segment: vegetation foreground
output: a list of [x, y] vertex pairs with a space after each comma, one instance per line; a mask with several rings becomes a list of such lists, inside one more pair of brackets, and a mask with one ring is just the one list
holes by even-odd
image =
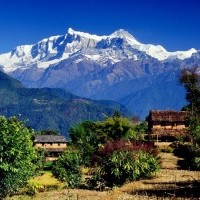
[[[191, 199], [191, 195], [193, 195], [192, 199], [198, 199], [199, 193], [200, 185], [198, 184], [200, 180], [200, 172], [196, 171], [183, 170], [175, 169], [161, 169], [156, 175], [156, 177], [152, 179], [146, 179], [132, 182], [124, 184], [122, 187], [118, 187], [108, 191], [100, 191], [77, 189], [62, 189], [52, 190], [44, 192], [40, 192], [33, 196], [23, 195], [19, 195], [7, 198], [6, 200], [17, 200], [21, 199], [26, 200], [32, 200], [30, 199], [38, 200], [42, 199], [47, 200], [52, 200], [56, 199], [65, 200], [76, 200], [80, 199], [87, 200], [93, 199], [94, 200], [113, 200], [117, 199], [121, 200], [128, 199], [132, 200], [137, 199], [143, 200], [152, 199]], [[49, 173], [47, 173], [47, 177], [43, 177], [41, 176], [35, 179], [36, 183], [39, 179], [41, 184], [45, 184], [47, 183], [52, 186], [52, 183], [58, 185], [62, 188], [63, 187], [62, 183], [57, 180], [56, 183], [54, 178], [51, 177]], [[163, 159], [166, 159], [166, 156], [170, 153], [164, 153], [165, 155]], [[171, 160], [171, 163], [176, 162], [176, 160]], [[43, 178], [45, 178], [44, 183]]]
[[[81, 123], [71, 128], [70, 133], [71, 141], [68, 147], [61, 156], [50, 164], [45, 162], [45, 152], [41, 149], [37, 149], [33, 145], [34, 130], [28, 128], [15, 117], [7, 119], [0, 115], [0, 198], [15, 199], [44, 199], [48, 196], [48, 199], [146, 199], [150, 198], [173, 199], [199, 199], [200, 195], [200, 180], [199, 171], [190, 171], [187, 169], [200, 170], [200, 77], [197, 73], [195, 68], [191, 70], [183, 70], [181, 75], [180, 82], [186, 87], [186, 98], [189, 103], [184, 109], [188, 112], [187, 122], [188, 122], [188, 138], [190, 138], [190, 143], [185, 143], [185, 137], [181, 137], [177, 138], [178, 142], [173, 143], [169, 146], [158, 148], [153, 142], [145, 141], [144, 136], [146, 129], [145, 123], [135, 125], [128, 119], [123, 117], [117, 112], [111, 117], [105, 117], [104, 121], [95, 122], [87, 121]], [[18, 195], [9, 198], [9, 195]], [[44, 171], [48, 169], [50, 172]]]

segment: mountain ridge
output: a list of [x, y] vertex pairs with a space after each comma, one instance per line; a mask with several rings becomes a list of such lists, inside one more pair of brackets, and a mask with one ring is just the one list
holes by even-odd
[[[174, 109], [179, 110], [187, 103], [184, 99], [184, 91], [182, 86], [177, 86], [178, 81], [178, 77], [180, 70], [186, 67], [192, 67], [200, 64], [200, 52], [195, 49], [191, 49], [187, 51], [167, 52], [165, 48], [159, 45], [143, 44], [138, 41], [129, 33], [122, 29], [116, 31], [108, 36], [99, 36], [74, 30], [69, 28], [67, 34], [46, 38], [31, 46], [19, 46], [12, 52], [0, 55], [0, 66], [5, 72], [20, 81], [27, 87], [44, 88], [42, 87], [59, 88], [63, 88], [79, 96], [97, 100], [104, 99], [117, 101], [125, 105], [128, 104], [130, 111], [144, 119], [150, 108]], [[168, 102], [168, 96], [174, 94], [174, 98]], [[153, 91], [158, 91], [152, 97]], [[156, 100], [149, 101], [149, 97]], [[167, 79], [162, 79], [167, 76]], [[138, 110], [144, 109], [139, 112]]]
[[[123, 39], [130, 45], [134, 48], [140, 51], [144, 52], [152, 57], [157, 59], [161, 61], [170, 58], [176, 58], [183, 59], [191, 57], [192, 53], [196, 53], [197, 51], [196, 49], [192, 48], [187, 51], [181, 51], [169, 52], [164, 49], [161, 45], [143, 44], [137, 41], [131, 34], [124, 30], [120, 29], [108, 36], [101, 36], [93, 35], [79, 31], [75, 31], [71, 28], [69, 28], [66, 35], [60, 35], [42, 39], [41, 41], [34, 45], [24, 45], [18, 46], [12, 51], [8, 53], [0, 54], [0, 66], [3, 66], [3, 70], [7, 73], [13, 72], [14, 70], [18, 69], [20, 63], [22, 66], [25, 62], [29, 64], [24, 66], [25, 67], [36, 64], [40, 68], [45, 68], [52, 64], [54, 64], [57, 62], [49, 62], [53, 60], [52, 57], [55, 53], [58, 55], [60, 50], [56, 47], [62, 48], [62, 45], [67, 45], [68, 50], [64, 53], [63, 58], [57, 61], [61, 61], [69, 57], [69, 55], [74, 53], [80, 50], [81, 45], [75, 42], [81, 41], [81, 37], [85, 39], [83, 43], [84, 45], [92, 47], [98, 46], [98, 43], [103, 41], [110, 42], [114, 39]], [[51, 59], [46, 63], [40, 64], [49, 58], [46, 56], [49, 55]], [[41, 51], [36, 52], [38, 48]], [[71, 41], [75, 41], [73, 45]], [[10, 66], [16, 65], [14, 68]], [[17, 59], [22, 57], [24, 59]]]

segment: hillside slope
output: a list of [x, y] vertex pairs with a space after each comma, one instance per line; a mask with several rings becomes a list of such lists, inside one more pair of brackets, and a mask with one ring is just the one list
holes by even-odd
[[10, 77], [4, 73], [0, 71], [0, 115], [4, 115], [8, 117], [13, 116], [19, 116], [23, 120], [27, 120], [26, 124], [32, 127], [36, 130], [49, 129], [58, 130], [63, 134], [67, 136], [68, 134], [69, 127], [83, 120], [99, 120], [104, 118], [104, 114], [109, 116], [113, 114], [115, 110], [119, 110], [122, 114], [126, 115], [130, 115], [130, 114], [125, 107], [115, 102], [111, 101], [95, 101], [88, 99], [79, 97], [61, 89], [51, 89], [47, 88], [37, 89], [26, 88], [18, 81]]

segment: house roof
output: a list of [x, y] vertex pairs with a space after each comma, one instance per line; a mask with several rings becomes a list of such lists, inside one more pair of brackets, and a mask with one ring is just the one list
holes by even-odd
[[53, 143], [65, 143], [67, 142], [65, 137], [64, 136], [52, 135], [36, 135], [35, 138], [34, 142], [45, 143], [50, 143], [48, 142]]
[[187, 116], [187, 112], [185, 111], [180, 111], [164, 110], [165, 111], [157, 110], [151, 110], [149, 116], [150, 116], [150, 120], [153, 121], [158, 121], [162, 122], [160, 121], [171, 122], [185, 122]]

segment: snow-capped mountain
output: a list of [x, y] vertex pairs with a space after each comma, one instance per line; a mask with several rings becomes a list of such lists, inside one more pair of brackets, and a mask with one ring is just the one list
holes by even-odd
[[[136, 40], [131, 34], [121, 28], [108, 36], [99, 36], [81, 32], [69, 28], [66, 34], [43, 39], [36, 44], [19, 46], [10, 52], [0, 55], [0, 69], [8, 74], [21, 81], [25, 86], [32, 87], [58, 87], [65, 88], [74, 93], [81, 96], [97, 99], [107, 99], [116, 100], [126, 105], [134, 112], [143, 118], [147, 113], [149, 109], [164, 108], [179, 109], [185, 104], [184, 97], [184, 93], [180, 86], [177, 86], [177, 75], [180, 69], [187, 66], [191, 66], [200, 63], [200, 53], [193, 48], [187, 51], [168, 52], [165, 48], [159, 45], [147, 44], [143, 44]], [[156, 96], [164, 100], [148, 101], [152, 97], [153, 91], [157, 91]], [[181, 93], [177, 92], [177, 99], [171, 91], [175, 89]], [[144, 96], [149, 93], [148, 99]], [[159, 92], [163, 96], [159, 97]], [[137, 104], [137, 108], [132, 103]]]
[[[81, 32], [69, 28], [66, 35], [53, 36], [49, 38], [45, 38], [34, 45], [25, 45], [16, 47], [13, 51], [0, 55], [0, 64], [5, 72], [10, 73], [18, 69], [26, 69], [33, 66], [37, 66], [39, 68], [45, 69], [49, 67], [49, 65], [55, 64], [59, 62], [68, 58], [77, 52], [82, 51], [85, 53], [85, 57], [97, 61], [102, 61], [106, 57], [114, 63], [118, 62], [124, 58], [137, 59], [137, 54], [133, 54], [128, 48], [124, 53], [124, 55], [119, 55], [114, 51], [100, 52], [104, 54], [99, 54], [98, 49], [105, 48], [109, 46], [114, 48], [122, 42], [130, 48], [135, 49], [139, 51], [144, 52], [148, 55], [161, 61], [165, 60], [169, 58], [177, 58], [182, 60], [191, 57], [192, 54], [198, 52], [193, 48], [187, 51], [183, 51], [169, 52], [165, 50], [162, 46], [158, 45], [147, 44], [143, 44], [139, 42], [130, 34], [126, 31], [122, 29], [116, 31], [108, 36], [99, 36]], [[92, 51], [87, 51], [88, 49], [92, 49]]]

